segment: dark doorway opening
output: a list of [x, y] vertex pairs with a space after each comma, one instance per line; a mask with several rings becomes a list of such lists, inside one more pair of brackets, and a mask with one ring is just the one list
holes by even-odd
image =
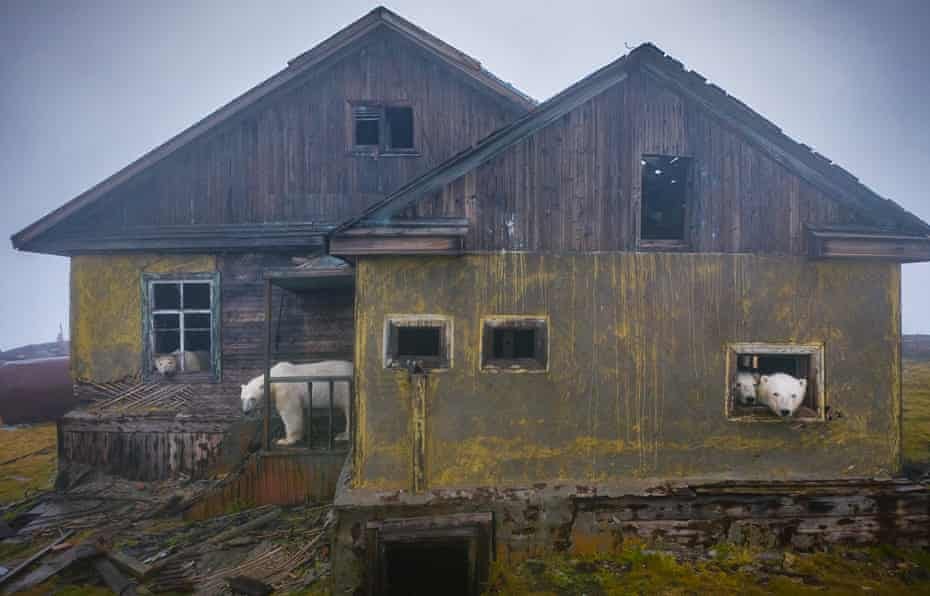
[[387, 544], [385, 555], [387, 589], [385, 593], [389, 596], [423, 596], [439, 594], [446, 596], [469, 596], [471, 592], [470, 567], [468, 542], [464, 540], [448, 541], [427, 540], [415, 542], [399, 542]]

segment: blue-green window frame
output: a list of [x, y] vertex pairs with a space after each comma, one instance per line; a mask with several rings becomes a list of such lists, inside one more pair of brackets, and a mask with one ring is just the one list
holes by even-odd
[[153, 372], [152, 365], [154, 335], [152, 326], [153, 316], [153, 282], [210, 282], [211, 344], [210, 348], [211, 367], [210, 371], [178, 374], [170, 380], [178, 382], [220, 382], [222, 375], [221, 351], [221, 289], [219, 272], [199, 272], [197, 273], [173, 273], [167, 274], [143, 273], [141, 279], [142, 313], [142, 332], [143, 344], [141, 368], [143, 379], [147, 381], [165, 380]]

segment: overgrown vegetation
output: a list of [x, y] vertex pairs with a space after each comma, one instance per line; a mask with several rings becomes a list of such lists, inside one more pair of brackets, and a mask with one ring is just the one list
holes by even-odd
[[47, 423], [38, 425], [4, 428], [0, 428], [0, 504], [20, 500], [32, 492], [49, 488], [53, 481], [56, 468], [56, 427], [54, 423]]
[[910, 466], [925, 468], [930, 468], [930, 360], [905, 360], [903, 371], [904, 416], [903, 425], [903, 452], [905, 463]]
[[668, 553], [649, 551], [639, 544], [632, 544], [609, 556], [577, 557], [553, 555], [543, 559], [531, 559], [517, 565], [495, 564], [486, 594], [498, 596], [555, 596], [584, 594], [591, 596], [622, 594], [774, 594], [778, 595], [815, 594], [930, 594], [930, 554], [919, 550], [902, 550], [885, 547], [869, 549], [845, 549], [807, 554], [753, 551], [745, 549], [721, 546], [696, 559], [679, 559]]

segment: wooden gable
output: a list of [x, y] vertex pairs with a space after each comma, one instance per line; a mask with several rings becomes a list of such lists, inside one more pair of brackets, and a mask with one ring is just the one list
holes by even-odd
[[[322, 244], [322, 236], [336, 223], [356, 214], [391, 191], [526, 112], [534, 102], [483, 70], [480, 64], [381, 7], [316, 48], [290, 62], [288, 68], [92, 190], [14, 236], [14, 246], [26, 250], [64, 254], [121, 250], [208, 250], [214, 248], [268, 248]], [[413, 108], [414, 150], [401, 155], [360, 154], [352, 148], [353, 105], [358, 102], [377, 105], [401, 105]]]
[[[654, 154], [686, 157], [692, 161], [688, 185], [684, 244], [676, 249], [700, 252], [753, 253], [836, 256], [819, 252], [811, 233], [822, 228], [856, 230], [860, 236], [878, 232], [911, 238], [907, 260], [930, 258], [927, 224], [886, 199], [878, 197], [837, 166], [786, 137], [778, 128], [735, 100], [647, 45], [573, 86], [512, 125], [407, 186], [369, 210], [361, 220], [336, 232], [330, 248], [337, 254], [354, 230], [413, 219], [465, 218], [469, 225], [460, 250], [587, 251], [661, 249], [640, 239], [642, 158]], [[522, 127], [526, 132], [506, 140], [508, 131]], [[585, 97], [583, 89], [604, 86]], [[363, 253], [356, 240], [352, 254]]]

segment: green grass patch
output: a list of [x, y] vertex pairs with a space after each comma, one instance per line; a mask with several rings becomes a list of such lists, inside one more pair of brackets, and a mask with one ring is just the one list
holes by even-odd
[[930, 361], [904, 360], [903, 367], [903, 455], [906, 464], [922, 466], [930, 466]]
[[29, 493], [50, 488], [54, 479], [57, 462], [57, 437], [56, 426], [53, 422], [0, 431], [0, 462], [14, 461], [0, 465], [0, 503], [12, 502], [22, 499]]

